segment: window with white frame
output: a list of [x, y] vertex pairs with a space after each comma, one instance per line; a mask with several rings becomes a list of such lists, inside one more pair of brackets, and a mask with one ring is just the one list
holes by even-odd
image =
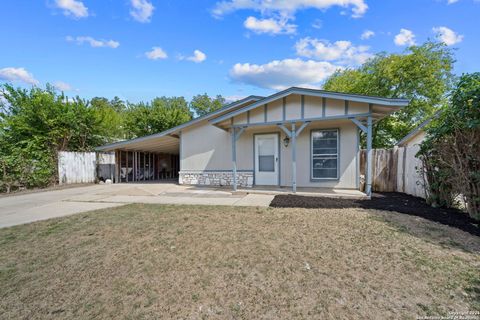
[[311, 179], [338, 179], [338, 161], [339, 157], [338, 129], [330, 129], [326, 130], [311, 130]]

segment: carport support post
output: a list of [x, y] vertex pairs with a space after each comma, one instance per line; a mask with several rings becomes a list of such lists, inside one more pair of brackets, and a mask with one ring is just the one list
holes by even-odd
[[296, 139], [297, 135], [296, 132], [296, 127], [295, 123], [292, 123], [291, 135], [292, 143], [292, 193], [296, 193], [297, 186], [296, 171]]
[[367, 122], [367, 158], [366, 179], [366, 192], [367, 196], [371, 196], [372, 192], [372, 117], [368, 115]]

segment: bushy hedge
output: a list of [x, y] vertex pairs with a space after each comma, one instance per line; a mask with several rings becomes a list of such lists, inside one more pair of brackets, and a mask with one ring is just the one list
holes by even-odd
[[427, 132], [427, 137], [422, 144], [419, 154], [423, 162], [427, 181], [428, 201], [434, 206], [454, 206], [457, 198], [462, 197], [471, 217], [480, 220], [480, 73], [462, 75], [450, 97], [450, 103], [436, 116]]
[[1, 92], [3, 97], [0, 106], [0, 192], [4, 191], [8, 192], [14, 189], [21, 188], [43, 187], [56, 182], [57, 152], [61, 150], [83, 151], [105, 142], [102, 133], [101, 119], [98, 112], [86, 101], [79, 98], [69, 99], [55, 91], [53, 87], [47, 86], [46, 90], [38, 88], [26, 89], [15, 88], [9, 85], [4, 85]]

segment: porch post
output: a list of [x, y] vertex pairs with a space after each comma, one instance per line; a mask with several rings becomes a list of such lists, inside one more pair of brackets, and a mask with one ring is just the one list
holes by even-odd
[[128, 174], [129, 162], [128, 164], [129, 158], [128, 151], [126, 151], [126, 181], [128, 184]]
[[137, 165], [137, 153], [135, 150], [133, 153], [133, 165], [132, 163], [133, 169], [133, 181], [136, 182], [137, 180], [137, 171], [136, 173]]
[[296, 179], [296, 136], [297, 138], [296, 129], [296, 124], [292, 123], [291, 135], [292, 143], [292, 193], [296, 193], [297, 184]]
[[367, 158], [366, 179], [366, 192], [367, 196], [371, 196], [372, 192], [372, 117], [368, 115], [367, 122]]
[[236, 154], [236, 130], [233, 126], [231, 133], [232, 141], [232, 151], [233, 177], [233, 191], [237, 191], [237, 173]]
[[122, 161], [122, 152], [123, 151], [119, 150], [119, 164], [118, 179], [118, 183], [121, 183], [121, 177]]

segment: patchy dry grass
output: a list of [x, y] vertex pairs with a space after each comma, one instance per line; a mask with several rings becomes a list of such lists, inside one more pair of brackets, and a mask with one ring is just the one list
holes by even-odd
[[42, 319], [57, 318], [121, 318], [230, 319], [359, 318], [370, 319], [411, 318], [428, 315], [443, 315], [450, 311], [480, 310], [480, 239], [458, 230], [414, 217], [361, 209], [294, 209], [137, 205], [115, 208], [0, 230], [0, 315], [4, 318]]

